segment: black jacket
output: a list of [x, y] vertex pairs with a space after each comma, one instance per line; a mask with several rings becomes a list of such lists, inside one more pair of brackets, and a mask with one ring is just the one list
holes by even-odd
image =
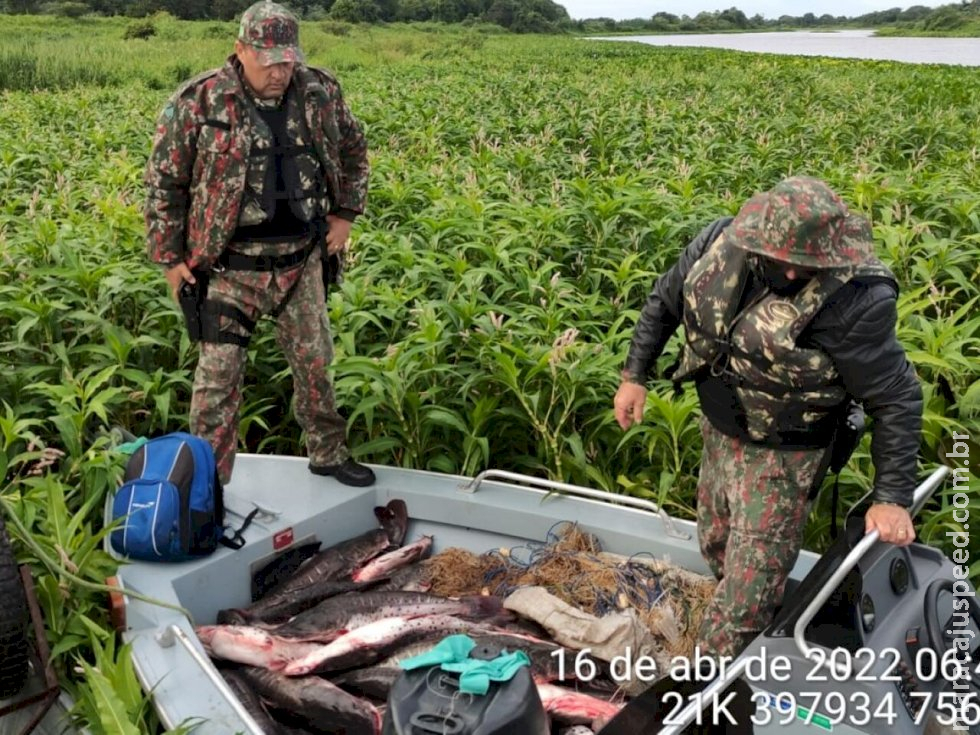
[[[800, 344], [821, 349], [831, 357], [847, 392], [862, 403], [873, 422], [872, 457], [876, 470], [874, 500], [910, 505], [916, 482], [916, 460], [920, 443], [922, 391], [915, 373], [895, 335], [897, 293], [892, 283], [884, 279], [854, 279], [839, 290], [819, 312], [799, 338]], [[625, 373], [637, 382], [645, 382], [673, 332], [681, 325], [683, 316], [683, 285], [689, 270], [732, 219], [724, 217], [710, 224], [689, 244], [675, 264], [657, 280], [640, 314], [628, 354]], [[731, 388], [718, 378], [699, 379], [697, 386], [704, 414], [718, 431], [744, 439], [744, 417], [737, 416], [737, 401]], [[751, 275], [745, 298], [750, 298], [766, 285]]]

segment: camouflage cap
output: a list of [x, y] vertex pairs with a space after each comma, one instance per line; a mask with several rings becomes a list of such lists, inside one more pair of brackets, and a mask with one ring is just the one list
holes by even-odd
[[810, 268], [837, 268], [851, 266], [864, 261], [872, 250], [869, 223], [862, 217], [850, 214], [842, 199], [821, 180], [799, 176], [783, 180], [770, 191], [755, 195], [744, 204], [726, 232], [735, 246], [774, 260]]
[[238, 37], [240, 41], [255, 48], [259, 55], [260, 62], [266, 66], [277, 63], [304, 61], [304, 57], [299, 47], [299, 26], [297, 18], [283, 6], [267, 0], [263, 0], [249, 7], [242, 15]]

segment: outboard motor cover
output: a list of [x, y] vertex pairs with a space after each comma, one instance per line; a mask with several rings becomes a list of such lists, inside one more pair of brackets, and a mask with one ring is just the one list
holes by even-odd
[[[476, 695], [459, 691], [459, 675], [443, 671], [438, 665], [403, 672], [390, 691], [381, 735], [548, 735], [549, 722], [528, 667], [521, 667], [509, 681], [491, 681], [486, 695]], [[470, 656], [475, 658], [480, 656], [475, 649]]]

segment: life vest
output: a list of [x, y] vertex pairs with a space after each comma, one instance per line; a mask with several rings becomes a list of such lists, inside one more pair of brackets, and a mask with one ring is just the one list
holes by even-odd
[[872, 254], [869, 236], [867, 257], [862, 264], [847, 268], [822, 270], [794, 295], [785, 297], [766, 289], [738, 311], [751, 269], [750, 254], [730, 241], [727, 229], [711, 244], [690, 270], [683, 287], [686, 342], [673, 380], [695, 379], [705, 371], [725, 378], [732, 385], [744, 414], [747, 432], [753, 441], [771, 443], [783, 434], [824, 430], [846, 401], [846, 391], [830, 356], [820, 349], [800, 346], [796, 341], [814, 317], [843, 285], [857, 277], [882, 277], [895, 280], [891, 272]]
[[[294, 85], [290, 85], [283, 109], [265, 114], [261, 113], [253, 104], [249, 104], [252, 136], [242, 204], [238, 222], [239, 228], [257, 225], [270, 221], [275, 215], [278, 200], [286, 200], [292, 214], [300, 222], [309, 223], [322, 214], [318, 209], [319, 200], [324, 194], [323, 186], [324, 174], [315, 150], [303, 110]], [[277, 175], [281, 172], [281, 185], [277, 186]], [[277, 158], [281, 161], [277, 168]]]

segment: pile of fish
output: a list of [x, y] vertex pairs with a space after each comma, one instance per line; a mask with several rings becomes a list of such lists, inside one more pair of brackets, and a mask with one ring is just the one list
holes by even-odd
[[390, 688], [403, 672], [399, 662], [430, 650], [446, 636], [463, 633], [492, 650], [526, 652], [531, 662], [531, 675], [555, 733], [587, 733], [614, 717], [622, 705], [611, 702], [616, 687], [609, 678], [582, 683], [559, 681], [559, 648], [540, 628], [504, 609], [501, 598], [489, 596], [450, 598], [429, 594], [420, 561], [431, 551], [431, 536], [403, 546], [409, 517], [404, 502], [396, 500], [374, 510], [381, 527], [321, 551], [318, 543], [290, 550], [254, 576], [253, 596], [259, 598], [248, 608], [220, 610], [216, 624], [196, 628], [199, 639], [250, 713], [269, 735], [315, 732], [380, 735]]

